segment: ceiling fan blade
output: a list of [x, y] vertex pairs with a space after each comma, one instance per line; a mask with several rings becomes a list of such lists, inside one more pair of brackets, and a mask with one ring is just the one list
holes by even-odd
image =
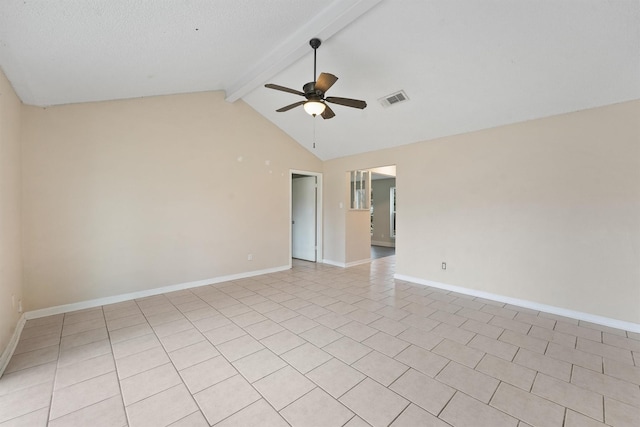
[[303, 92], [278, 85], [272, 84], [265, 84], [265, 87], [268, 88], [286, 92], [299, 95], [302, 96], [306, 96]]
[[298, 106], [302, 105], [307, 101], [301, 101], [294, 103], [281, 108], [276, 110], [278, 112], [284, 112], [294, 108]]
[[325, 103], [325, 109], [321, 115], [325, 120], [333, 118], [335, 115], [335, 114], [331, 108], [327, 105]]
[[341, 105], [360, 109], [364, 109], [367, 105], [365, 101], [347, 98], [335, 97], [326, 97], [325, 101], [332, 103]]
[[331, 74], [322, 72], [316, 81], [315, 88], [316, 90], [320, 90], [322, 93], [326, 93], [326, 92], [338, 79], [337, 77]]

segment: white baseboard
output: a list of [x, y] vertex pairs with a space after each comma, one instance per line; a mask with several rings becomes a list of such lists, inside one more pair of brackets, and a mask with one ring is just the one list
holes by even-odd
[[198, 287], [256, 276], [287, 270], [291, 268], [289, 265], [259, 270], [202, 280], [184, 283], [130, 293], [123, 294], [57, 306], [27, 312], [23, 314], [27, 320], [95, 307], [141, 298]]
[[371, 245], [374, 246], [391, 247], [395, 247], [395, 243], [390, 242], [378, 241], [371, 241]]
[[346, 266], [346, 264], [342, 262], [335, 261], [326, 259], [323, 259], [322, 262], [323, 263], [325, 264], [343, 268], [347, 267]]
[[368, 259], [365, 259], [354, 261], [347, 263], [346, 264], [346, 268], [351, 267], [363, 264], [369, 263], [371, 262], [371, 258], [366, 258]]
[[587, 313], [525, 300], [463, 287], [441, 283], [414, 277], [399, 274], [395, 274], [394, 278], [405, 281], [446, 290], [468, 295], [492, 300], [526, 308], [562, 316], [601, 325], [632, 332], [640, 333], [640, 324]]
[[16, 348], [21, 334], [23, 329], [26, 322], [26, 318], [24, 312], [19, 318], [13, 334], [8, 344], [0, 356], [0, 377], [1, 377], [9, 362]]
[[354, 261], [348, 263], [340, 262], [324, 259], [321, 261], [325, 264], [326, 264], [338, 267], [345, 268], [351, 267], [363, 264], [370, 263], [371, 259], [369, 258], [367, 259], [366, 259]]

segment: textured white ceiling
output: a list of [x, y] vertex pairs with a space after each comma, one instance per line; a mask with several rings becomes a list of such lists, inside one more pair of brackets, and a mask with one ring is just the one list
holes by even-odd
[[[229, 99], [241, 98], [316, 155], [327, 159], [640, 98], [640, 0], [338, 0], [330, 3], [307, 0], [104, 0], [1, 0], [0, 5], [0, 65], [23, 101], [37, 106], [210, 90], [226, 90]], [[313, 35], [324, 39], [318, 53], [318, 71], [331, 72], [340, 78], [327, 95], [365, 99], [369, 105], [364, 111], [335, 105], [336, 117], [330, 120], [313, 119], [300, 108], [278, 114], [274, 110], [302, 98], [262, 87], [267, 81], [297, 89], [312, 79], [313, 61], [308, 41]], [[376, 100], [402, 88], [411, 101], [384, 109]]]

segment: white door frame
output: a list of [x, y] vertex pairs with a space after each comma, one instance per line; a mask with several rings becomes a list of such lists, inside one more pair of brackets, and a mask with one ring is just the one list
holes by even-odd
[[316, 206], [316, 263], [322, 262], [323, 252], [323, 236], [322, 199], [323, 201], [322, 192], [323, 184], [322, 179], [323, 173], [290, 169], [289, 180], [289, 267], [292, 268], [292, 187], [293, 175], [296, 174], [310, 176], [315, 176], [317, 179]]

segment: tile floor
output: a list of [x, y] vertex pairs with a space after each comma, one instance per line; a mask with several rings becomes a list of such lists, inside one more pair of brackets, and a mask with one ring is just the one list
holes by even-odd
[[292, 270], [28, 321], [14, 355], [0, 381], [0, 426], [257, 426], [493, 426], [640, 426], [640, 335], [392, 279], [395, 257], [387, 257], [356, 267], [345, 269], [296, 261]]

